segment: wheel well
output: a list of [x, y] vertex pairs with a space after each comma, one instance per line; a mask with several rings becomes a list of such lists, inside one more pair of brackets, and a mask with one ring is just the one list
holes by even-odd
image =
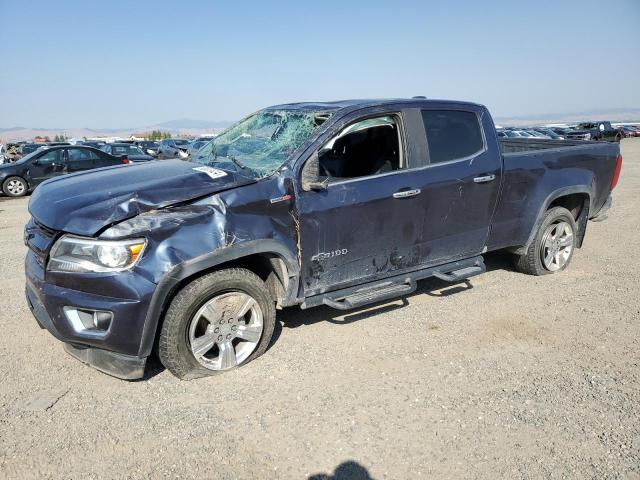
[[216, 265], [210, 268], [205, 269], [184, 278], [171, 288], [164, 300], [157, 321], [157, 325], [155, 329], [154, 336], [153, 349], [157, 348], [159, 336], [166, 311], [177, 293], [186, 285], [196, 279], [211, 272], [228, 268], [244, 268], [254, 273], [265, 282], [273, 299], [276, 303], [276, 308], [282, 308], [289, 283], [288, 269], [285, 260], [277, 254], [273, 253], [258, 253], [249, 255], [233, 260]]
[[577, 221], [586, 206], [587, 210], [589, 206], [589, 195], [585, 193], [574, 193], [576, 194], [571, 194], [560, 197], [552, 201], [548, 208], [549, 209], [556, 207], [563, 207], [570, 211], [575, 220]]
[[586, 228], [589, 216], [590, 198], [587, 193], [576, 193], [567, 195], [554, 199], [549, 206], [548, 209], [556, 207], [561, 207], [565, 208], [571, 213], [575, 220], [578, 228], [576, 248], [581, 248], [586, 232]]
[[283, 302], [286, 295], [289, 280], [287, 267], [285, 262], [279, 255], [271, 253], [259, 253], [249, 255], [213, 266], [198, 272], [181, 280], [172, 288], [169, 294], [166, 298], [163, 310], [162, 315], [177, 292], [189, 283], [198, 278], [211, 272], [228, 268], [243, 268], [253, 272], [265, 282], [274, 300], [279, 306]]

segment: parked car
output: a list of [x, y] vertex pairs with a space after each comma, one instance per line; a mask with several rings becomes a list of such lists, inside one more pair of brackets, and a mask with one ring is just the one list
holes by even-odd
[[514, 132], [515, 136], [522, 138], [535, 138], [535, 135], [532, 134], [525, 130], [521, 129], [513, 129], [512, 132]]
[[[126, 379], [140, 378], [155, 344], [162, 363], [177, 377], [188, 379], [214, 374], [248, 363], [264, 353], [272, 338], [277, 308], [298, 305], [304, 309], [320, 305], [346, 310], [414, 292], [417, 280], [432, 277], [455, 283], [485, 271], [482, 253], [503, 249], [513, 253], [517, 270], [532, 275], [556, 274], [567, 268], [576, 250], [582, 246], [587, 220], [604, 218], [623, 163], [618, 144], [565, 141], [549, 149], [537, 139], [497, 139], [490, 114], [484, 106], [463, 102], [411, 99], [290, 104], [264, 109], [244, 119], [201, 149], [192, 163], [178, 160], [108, 169], [47, 182], [33, 193], [29, 210], [32, 217], [26, 227], [26, 293], [29, 306], [40, 325], [64, 342], [67, 352], [109, 374]], [[334, 349], [331, 355], [347, 355]]]
[[21, 158], [33, 152], [42, 147], [43, 147], [43, 144], [39, 143], [26, 143], [20, 145], [19, 150], [20, 158]]
[[538, 127], [534, 129], [534, 130], [547, 136], [548, 138], [558, 140], [563, 140], [564, 138], [563, 136], [556, 133], [556, 132], [549, 128], [543, 127]]
[[210, 139], [200, 140], [194, 140], [193, 142], [189, 143], [187, 150], [188, 158], [190, 158], [194, 156], [198, 151], [210, 141]]
[[551, 137], [538, 131], [535, 129], [526, 129], [525, 132], [532, 136], [534, 138], [546, 139], [550, 139]]
[[573, 129], [566, 127], [549, 127], [549, 131], [550, 130], [563, 137], [566, 139], [568, 138], [567, 136], [568, 132], [572, 131]]
[[503, 132], [505, 137], [510, 138], [526, 138], [517, 132], [513, 130], [509, 129], [505, 129]]
[[88, 140], [86, 141], [82, 141], [82, 143], [80, 145], [88, 146], [99, 149], [101, 146], [106, 144], [106, 142], [102, 141], [98, 141]]
[[610, 141], [619, 142], [623, 136], [623, 133], [618, 129], [613, 127], [609, 121], [600, 121], [596, 122], [586, 122], [578, 124], [574, 130], [567, 132], [566, 137], [572, 139], [580, 139], [596, 141]]
[[619, 128], [622, 132], [624, 137], [636, 137], [640, 136], [640, 128], [630, 125], [624, 125]]
[[8, 142], [2, 146], [0, 153], [3, 159], [3, 163], [11, 163], [19, 158], [19, 154], [20, 144], [16, 143]]
[[135, 141], [136, 145], [145, 153], [157, 159], [159, 147], [159, 143], [155, 141]]
[[118, 158], [96, 149], [84, 146], [55, 146], [51, 147], [45, 146], [25, 156], [13, 163], [0, 165], [0, 184], [5, 195], [13, 197], [24, 196], [45, 180], [58, 176], [108, 166], [120, 165], [124, 163], [129, 163], [129, 160]]
[[136, 145], [129, 143], [111, 143], [100, 146], [100, 150], [116, 157], [128, 159], [133, 162], [144, 162], [154, 160], [153, 156], [146, 154]]
[[169, 138], [161, 140], [158, 153], [158, 158], [163, 159], [176, 158], [185, 159], [189, 156], [187, 152], [189, 141], [184, 139], [177, 139]]

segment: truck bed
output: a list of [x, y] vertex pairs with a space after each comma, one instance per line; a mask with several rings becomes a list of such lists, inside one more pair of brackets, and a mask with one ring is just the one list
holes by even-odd
[[556, 149], [572, 147], [593, 145], [597, 143], [584, 140], [561, 140], [545, 139], [523, 138], [500, 138], [499, 141], [501, 152], [504, 155], [516, 153], [520, 153], [538, 150]]
[[589, 194], [589, 216], [595, 215], [605, 203], [610, 193], [610, 185], [619, 151], [618, 143], [599, 141], [530, 139], [500, 139], [499, 143], [503, 158], [503, 190], [496, 210], [488, 243], [489, 250], [527, 244], [542, 211], [546, 209], [553, 195], [583, 193]]

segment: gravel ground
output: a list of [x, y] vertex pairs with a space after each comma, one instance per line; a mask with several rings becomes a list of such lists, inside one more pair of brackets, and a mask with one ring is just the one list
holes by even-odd
[[0, 199], [0, 254], [2, 269], [0, 319], [0, 478], [156, 478], [160, 477], [337, 479], [352, 478], [640, 478], [640, 274], [635, 270], [640, 264], [640, 139], [628, 139], [622, 145], [625, 161], [611, 216], [605, 223], [589, 223], [586, 241], [566, 273], [538, 278], [515, 273], [506, 256], [492, 255], [487, 260], [490, 272], [453, 287], [438, 281], [422, 281], [418, 292], [407, 299], [345, 314], [326, 308], [281, 311], [276, 341], [263, 357], [244, 368], [211, 378], [183, 383], [157, 365], [147, 380], [136, 382], [119, 381], [85, 366], [63, 352], [60, 343], [36, 325], [23, 298], [23, 259], [22, 228], [27, 219], [27, 199]]

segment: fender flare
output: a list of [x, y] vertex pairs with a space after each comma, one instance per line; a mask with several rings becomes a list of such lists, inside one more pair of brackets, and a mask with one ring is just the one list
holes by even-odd
[[151, 353], [160, 319], [170, 295], [179, 284], [187, 278], [222, 264], [254, 254], [274, 254], [284, 261], [289, 279], [286, 297], [285, 305], [291, 305], [297, 303], [297, 296], [299, 285], [299, 269], [297, 258], [280, 242], [270, 239], [263, 239], [249, 241], [227, 247], [186, 261], [175, 266], [165, 274], [157, 285], [152, 297], [145, 319], [138, 355], [145, 358]]
[[[592, 212], [594, 198], [592, 194], [592, 190], [590, 186], [586, 185], [579, 185], [575, 186], [562, 187], [551, 192], [546, 198], [539, 210], [528, 238], [526, 244], [516, 249], [514, 253], [521, 255], [525, 253], [533, 241], [540, 225], [542, 223], [545, 213], [552, 202], [561, 197], [573, 194], [586, 194], [589, 202], [588, 209]], [[581, 232], [583, 238], [586, 228], [586, 220], [584, 226], [579, 225], [579, 236]]]

